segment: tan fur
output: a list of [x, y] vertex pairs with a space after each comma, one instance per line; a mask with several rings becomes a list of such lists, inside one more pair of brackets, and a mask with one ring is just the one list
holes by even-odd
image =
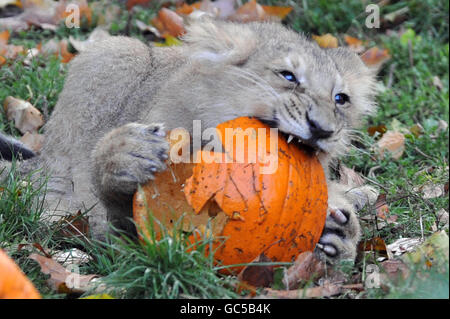
[[[49, 210], [74, 212], [80, 208], [91, 209], [90, 220], [94, 235], [101, 237], [106, 233], [106, 217], [118, 227], [132, 229], [126, 219], [131, 213], [131, 197], [138, 185], [152, 179], [153, 173], [164, 168], [167, 146], [163, 136], [165, 131], [181, 126], [191, 131], [193, 120], [201, 120], [203, 128], [214, 127], [221, 122], [242, 116], [253, 116], [269, 121], [276, 120], [282, 132], [306, 139], [311, 135], [306, 113], [322, 128], [333, 133], [331, 137], [317, 140], [321, 161], [327, 166], [336, 157], [345, 153], [349, 143], [351, 130], [360, 124], [363, 116], [374, 111], [374, 75], [356, 55], [345, 49], [322, 49], [316, 44], [278, 24], [264, 23], [236, 24], [203, 19], [189, 26], [184, 46], [168, 48], [148, 47], [137, 40], [123, 37], [113, 37], [97, 44], [75, 58], [71, 65], [62, 93], [51, 117], [45, 127], [46, 141], [41, 156], [25, 164], [29, 168], [43, 165], [50, 176], [48, 200]], [[343, 225], [332, 225], [333, 220], [326, 222], [334, 227], [343, 227], [351, 239], [330, 241], [340, 250], [340, 258], [354, 258], [356, 243], [359, 239], [359, 225], [354, 214], [354, 204], [341, 188], [333, 194], [334, 185], [330, 190], [330, 205], [350, 211], [350, 222]], [[346, 106], [336, 106], [333, 96], [338, 93], [347, 93], [351, 100]], [[278, 72], [288, 70], [294, 73], [301, 83], [296, 85], [281, 77]]]

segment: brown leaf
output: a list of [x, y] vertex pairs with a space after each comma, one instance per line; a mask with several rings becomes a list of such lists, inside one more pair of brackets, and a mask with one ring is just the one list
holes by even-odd
[[422, 242], [421, 238], [400, 238], [393, 243], [387, 246], [388, 252], [394, 256], [399, 256], [407, 252], [413, 251], [416, 247], [422, 243]]
[[267, 297], [270, 298], [289, 299], [310, 298], [329, 297], [337, 295], [342, 292], [342, 285], [333, 284], [329, 284], [323, 286], [293, 290], [276, 290], [269, 288], [265, 288], [262, 293]]
[[82, 214], [80, 210], [74, 215], [67, 216], [58, 221], [58, 223], [61, 227], [59, 231], [60, 235], [67, 238], [74, 237], [81, 237], [86, 238], [89, 234], [89, 225], [88, 218]]
[[36, 243], [32, 243], [18, 244], [17, 249], [18, 252], [25, 248], [32, 248], [27, 246], [31, 246], [37, 249], [47, 257], [50, 258], [51, 256], [40, 244], [35, 242]]
[[382, 125], [374, 126], [369, 127], [367, 131], [370, 136], [374, 136], [376, 132], [380, 133], [381, 137], [387, 130], [387, 128], [384, 124], [380, 124]]
[[54, 260], [50, 258], [45, 257], [38, 254], [31, 254], [29, 258], [36, 261], [40, 266], [42, 273], [51, 275], [47, 281], [48, 285], [54, 290], [61, 293], [83, 293], [92, 288], [93, 280], [94, 278], [98, 278], [98, 275], [82, 275], [75, 273], [71, 272], [65, 268], [60, 264]]
[[314, 278], [321, 277], [325, 274], [325, 266], [322, 261], [316, 258], [312, 252], [307, 251], [300, 254], [297, 258], [294, 263], [290, 268], [286, 270], [285, 275], [283, 279], [283, 283], [287, 289], [294, 289], [298, 287], [301, 281], [308, 281]]
[[191, 14], [194, 10], [199, 10], [201, 6], [204, 1], [198, 1], [190, 5], [184, 2], [176, 8], [175, 12], [180, 15], [187, 15]]
[[429, 183], [413, 189], [416, 192], [420, 192], [422, 195], [424, 199], [428, 199], [437, 198], [443, 196], [445, 193], [445, 185], [443, 184], [433, 184]]
[[229, 20], [234, 21], [243, 22], [243, 23], [247, 22], [256, 21], [266, 21], [269, 17], [262, 6], [255, 1], [257, 0], [251, 0], [243, 5], [244, 6], [239, 7], [233, 15], [229, 17]]
[[75, 54], [70, 53], [68, 50], [68, 41], [67, 40], [63, 40], [59, 43], [60, 47], [61, 63], [69, 63], [75, 56]]
[[76, 248], [73, 248], [68, 250], [62, 251], [56, 251], [52, 252], [52, 258], [59, 263], [60, 263], [65, 267], [69, 266], [70, 265], [79, 265], [87, 263], [92, 260], [92, 257], [90, 256], [86, 253]]
[[293, 9], [292, 7], [288, 7], [272, 6], [263, 5], [262, 7], [267, 15], [277, 17], [281, 20], [285, 19], [286, 17]]
[[387, 249], [386, 245], [384, 241], [381, 237], [374, 237], [374, 238], [367, 240], [364, 241], [359, 244], [358, 249], [360, 251], [372, 251], [376, 252], [380, 255], [385, 256], [383, 257], [388, 257]]
[[338, 39], [332, 35], [328, 33], [327, 34], [320, 36], [316, 35], [312, 35], [312, 38], [317, 42], [320, 47], [325, 48], [337, 48], [338, 46]]
[[40, 153], [44, 140], [44, 135], [36, 132], [30, 133], [31, 132], [27, 132], [21, 137], [20, 141], [27, 146], [32, 150], [37, 153]]
[[392, 223], [397, 221], [398, 217], [397, 215], [390, 215], [389, 212], [389, 207], [386, 200], [386, 194], [380, 194], [377, 199], [375, 206], [377, 217], [382, 219], [388, 222]]
[[6, 31], [0, 32], [0, 56], [4, 57], [2, 58], [3, 63], [2, 64], [6, 62], [6, 59], [14, 59], [16, 58], [18, 54], [22, 53], [25, 51], [23, 46], [17, 46], [9, 44], [8, 43], [10, 35], [9, 30], [4, 30]]
[[409, 130], [416, 138], [423, 134], [424, 133], [424, 129], [421, 124], [417, 123], [415, 124], [409, 128]]
[[[266, 287], [270, 286], [273, 282], [274, 278], [274, 266], [264, 265], [257, 265], [259, 263], [265, 263], [272, 262], [272, 260], [266, 256], [262, 252], [262, 254], [252, 261], [250, 265], [245, 266], [243, 270], [239, 273], [238, 278], [239, 280], [243, 281], [248, 284], [255, 287]], [[251, 265], [255, 263], [256, 265]]]
[[391, 152], [391, 156], [395, 159], [399, 159], [402, 155], [405, 149], [405, 137], [402, 133], [394, 131], [387, 131], [377, 143], [376, 146], [377, 146], [376, 150], [381, 158], [383, 158], [386, 151]]
[[345, 35], [344, 38], [344, 40], [348, 46], [351, 50], [357, 53], [361, 53], [364, 52], [365, 48], [364, 43], [363, 41], [351, 36]]
[[378, 67], [391, 58], [391, 57], [388, 50], [386, 49], [381, 49], [377, 47], [373, 47], [365, 52], [361, 55], [361, 58], [366, 65], [374, 67]]
[[357, 187], [361, 186], [365, 184], [365, 180], [361, 177], [362, 176], [352, 169], [347, 167], [346, 166], [341, 164], [339, 169], [340, 181], [342, 184], [347, 185], [353, 187]]
[[9, 96], [4, 100], [4, 109], [6, 113], [8, 121], [14, 120], [15, 126], [23, 135], [27, 132], [33, 133], [37, 131], [44, 123], [43, 117], [39, 110], [34, 107], [29, 102]]
[[129, 11], [135, 6], [144, 6], [144, 7], [148, 5], [152, 0], [127, 0], [126, 3], [126, 7]]
[[186, 31], [185, 31], [183, 19], [175, 12], [167, 8], [163, 8], [158, 12], [158, 16], [152, 20], [152, 24], [156, 27], [163, 37], [170, 35], [176, 37], [182, 36]]

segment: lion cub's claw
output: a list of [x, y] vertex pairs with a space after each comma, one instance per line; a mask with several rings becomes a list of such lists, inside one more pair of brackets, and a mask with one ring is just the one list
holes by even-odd
[[153, 179], [156, 172], [164, 170], [166, 166], [165, 162], [168, 158], [169, 145], [165, 138], [165, 134], [162, 125], [156, 124], [147, 125], [135, 123], [129, 123], [112, 131], [105, 136], [97, 147], [94, 157], [98, 176], [98, 181], [100, 188], [106, 195], [115, 193], [132, 194], [136, 189], [138, 184], [141, 184]]

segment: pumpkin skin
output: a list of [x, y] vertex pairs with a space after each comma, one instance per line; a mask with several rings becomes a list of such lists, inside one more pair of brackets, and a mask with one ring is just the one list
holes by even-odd
[[[256, 155], [256, 162], [247, 163], [253, 150], [247, 147], [251, 138], [262, 139], [257, 128], [265, 128], [266, 150], [270, 150], [270, 128], [256, 119], [243, 117], [220, 124], [217, 128], [218, 134], [228, 155], [234, 159], [240, 152], [244, 152], [245, 163], [207, 163], [203, 161], [196, 164], [171, 164], [168, 171], [157, 174], [155, 181], [143, 186], [144, 192], [136, 192], [134, 200], [134, 218], [138, 225], [143, 225], [143, 216], [147, 215], [146, 204], [152, 211], [153, 215], [165, 225], [170, 227], [171, 223], [185, 211], [184, 229], [190, 231], [197, 229], [204, 232], [206, 223], [211, 219], [212, 235], [227, 239], [224, 243], [217, 242], [214, 258], [223, 265], [232, 265], [252, 262], [262, 253], [272, 261], [283, 262], [292, 262], [301, 252], [313, 250], [321, 235], [325, 222], [327, 207], [327, 189], [324, 171], [317, 157], [278, 137], [278, 149], [275, 153], [278, 157], [278, 169], [272, 174], [262, 174], [260, 168], [266, 166]], [[259, 133], [245, 138], [244, 148], [238, 150], [225, 144], [225, 128], [254, 129]], [[202, 160], [206, 155], [226, 158], [223, 154], [202, 151]], [[155, 188], [162, 197], [155, 196]], [[232, 268], [239, 271], [242, 267]]]
[[7, 254], [0, 249], [0, 299], [39, 299], [41, 298], [39, 293], [30, 281], [24, 274], [21, 270]]

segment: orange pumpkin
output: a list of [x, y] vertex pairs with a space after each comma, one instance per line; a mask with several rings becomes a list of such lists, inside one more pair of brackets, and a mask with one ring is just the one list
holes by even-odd
[[26, 276], [25, 276], [21, 270], [7, 254], [0, 250], [0, 299], [41, 299], [40, 295], [36, 289]]
[[[143, 186], [143, 191], [135, 194], [133, 210], [135, 220], [146, 236], [145, 223], [148, 206], [156, 219], [168, 227], [184, 213], [183, 229], [187, 231], [197, 230], [204, 231], [209, 219], [211, 223], [211, 230], [214, 236], [226, 238], [224, 243], [217, 242], [215, 259], [225, 265], [249, 263], [262, 253], [273, 261], [284, 262], [293, 261], [301, 252], [313, 250], [320, 237], [325, 222], [327, 206], [327, 190], [325, 177], [322, 166], [316, 156], [312, 155], [292, 144], [288, 144], [281, 136], [277, 137], [278, 146], [275, 150], [278, 168], [271, 174], [262, 174], [261, 168], [267, 167], [257, 155], [251, 145], [266, 142], [266, 150], [270, 150], [270, 143], [275, 142], [269, 132], [269, 127], [255, 119], [242, 117], [219, 125], [217, 131], [227, 155], [202, 151], [202, 162], [195, 164], [171, 164], [168, 170], [157, 175], [155, 181]], [[245, 135], [243, 147], [239, 148], [225, 139], [227, 128], [255, 129], [258, 134]], [[207, 163], [204, 159], [209, 155], [224, 159], [228, 156], [236, 161], [232, 163]], [[244, 163], [236, 162], [238, 155], [244, 153]], [[264, 134], [260, 134], [257, 128], [266, 128]]]

